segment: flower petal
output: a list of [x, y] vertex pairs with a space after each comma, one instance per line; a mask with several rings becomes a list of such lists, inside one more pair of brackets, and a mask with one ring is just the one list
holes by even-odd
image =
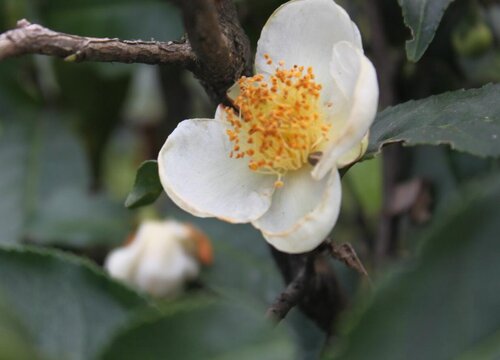
[[107, 257], [105, 261], [104, 267], [112, 277], [128, 282], [132, 277], [144, 248], [144, 243], [134, 241], [130, 244], [113, 250]]
[[370, 60], [357, 48], [347, 42], [340, 42], [334, 46], [333, 56], [331, 64], [331, 70], [335, 83], [335, 88], [333, 101], [335, 106], [341, 107], [335, 117], [332, 128], [335, 133], [322, 158], [311, 173], [315, 179], [321, 179], [333, 168], [340, 157], [358, 144], [368, 132], [377, 112], [379, 90], [376, 72]]
[[179, 293], [187, 280], [196, 278], [199, 272], [199, 265], [193, 257], [189, 256], [183, 248], [181, 243], [177, 241], [174, 237], [167, 238], [157, 237], [148, 239], [141, 258], [133, 277], [132, 283], [142, 290], [155, 296], [173, 296]]
[[168, 138], [160, 152], [158, 160], [160, 178], [165, 191], [174, 202], [184, 210], [196, 216], [203, 217], [217, 217], [229, 222], [240, 223], [249, 222], [256, 219], [266, 212], [270, 205], [275, 179], [271, 176], [262, 175], [249, 170], [247, 162], [241, 159], [230, 159], [229, 154], [232, 146], [226, 134], [226, 125], [221, 121], [206, 119], [183, 120]]
[[253, 222], [254, 226], [262, 231], [264, 238], [277, 249], [289, 253], [300, 253], [312, 250], [318, 246], [329, 234], [336, 222], [339, 212], [341, 200], [341, 186], [338, 171], [334, 169], [330, 176], [319, 181], [313, 180], [307, 167], [287, 175], [284, 179], [285, 186], [275, 191], [270, 209], [260, 218]]
[[339, 169], [349, 165], [359, 160], [365, 153], [367, 149], [368, 145], [369, 137], [369, 133], [367, 133], [360, 143], [357, 144], [352, 148], [348, 151], [339, 157], [335, 166]]
[[[296, 64], [307, 67], [312, 66], [318, 82], [323, 84], [323, 94], [331, 94], [331, 77], [329, 71], [329, 64], [331, 57], [331, 52], [334, 44], [340, 41], [348, 41], [358, 48], [362, 50], [361, 36], [358, 29], [344, 9], [336, 4], [333, 0], [294, 0], [286, 3], [277, 9], [269, 19], [263, 29], [258, 43], [255, 63], [256, 73], [270, 74], [274, 73], [277, 62], [283, 60], [286, 68]], [[269, 66], [263, 54], [269, 54], [274, 63]]]

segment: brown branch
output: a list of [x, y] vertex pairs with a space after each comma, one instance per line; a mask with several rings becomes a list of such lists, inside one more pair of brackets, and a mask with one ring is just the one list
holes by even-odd
[[344, 263], [347, 267], [356, 271], [367, 278], [370, 283], [371, 280], [366, 269], [351, 244], [347, 243], [337, 245], [329, 242], [329, 251], [331, 255], [334, 259], [338, 260]]
[[17, 28], [6, 32], [0, 35], [0, 60], [11, 57], [29, 54], [39, 54], [53, 56], [76, 62], [85, 61], [134, 63], [157, 64], [163, 64], [172, 63], [181, 64], [188, 67], [194, 63], [195, 57], [188, 42], [183, 43], [148, 41], [135, 41], [104, 38], [83, 37], [57, 32], [36, 24], [31, 23], [24, 19], [17, 22]]
[[280, 294], [278, 296], [271, 306], [267, 310], [266, 317], [276, 322], [278, 322], [285, 318], [289, 311], [299, 303], [305, 292], [310, 275], [305, 267], [300, 270], [298, 274], [288, 285], [284, 291]]
[[251, 75], [251, 61], [249, 41], [239, 23], [235, 6], [231, 0], [177, 0], [176, 2], [183, 11], [185, 25], [190, 42], [133, 41], [105, 38], [84, 37], [57, 32], [36, 24], [32, 24], [25, 20], [19, 21], [16, 29], [0, 34], [0, 60], [27, 54], [40, 54], [59, 57], [73, 62], [88, 61], [156, 64], [178, 64], [190, 70], [197, 76], [208, 93], [216, 103], [227, 102], [226, 92], [242, 75]]
[[226, 39], [222, 31], [222, 27], [219, 21], [219, 13], [215, 1], [209, 0], [190, 0], [188, 1], [180, 1], [179, 4], [183, 11], [185, 25], [194, 51], [203, 61], [203, 65], [212, 70], [219, 73], [220, 64], [231, 64], [231, 55], [229, 45], [229, 39]]
[[196, 66], [194, 73], [198, 77], [209, 94], [217, 103], [226, 102], [226, 91], [243, 75], [251, 75], [251, 61], [249, 41], [238, 20], [235, 6], [231, 0], [177, 0], [176, 2], [181, 8], [183, 12], [184, 22], [189, 40], [197, 57]]
[[322, 255], [325, 247], [321, 246], [309, 253], [295, 255], [284, 253], [270, 247], [274, 259], [284, 279], [287, 286], [267, 311], [266, 315], [278, 321], [284, 318], [293, 307], [297, 306], [328, 335], [331, 333], [339, 314], [345, 308], [345, 301], [335, 274], [327, 259]]

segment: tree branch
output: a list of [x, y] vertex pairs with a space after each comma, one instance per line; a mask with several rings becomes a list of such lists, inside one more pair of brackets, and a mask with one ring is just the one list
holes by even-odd
[[222, 31], [222, 26], [219, 20], [219, 13], [215, 1], [209, 0], [191, 0], [189, 1], [178, 1], [179, 6], [183, 9], [184, 22], [187, 30], [189, 39], [193, 45], [193, 49], [203, 61], [203, 65], [219, 73], [220, 64], [231, 64], [231, 55], [229, 45], [229, 39], [226, 39]]
[[266, 315], [267, 318], [278, 322], [285, 318], [289, 311], [299, 303], [304, 294], [311, 274], [307, 271], [306, 267], [303, 267], [295, 278], [291, 281], [283, 292], [279, 294], [276, 299], [267, 310]]
[[356, 271], [367, 278], [370, 283], [371, 280], [367, 271], [351, 244], [346, 243], [339, 245], [334, 244], [333, 242], [330, 242], [325, 245], [327, 245], [327, 249], [331, 256], [335, 259], [340, 261], [344, 263], [347, 267]]
[[226, 92], [242, 75], [251, 75], [251, 55], [249, 41], [239, 22], [235, 6], [231, 0], [174, 0], [182, 10], [186, 29], [189, 37], [189, 42], [132, 41], [115, 39], [84, 37], [57, 32], [36, 24], [32, 24], [25, 20], [19, 21], [16, 29], [0, 34], [0, 60], [27, 54], [40, 54], [59, 57], [69, 61], [89, 61], [158, 64], [178, 64], [192, 71], [202, 84], [215, 103], [227, 102]]
[[335, 274], [327, 259], [323, 254], [325, 247], [321, 246], [309, 253], [293, 255], [281, 252], [270, 246], [273, 257], [287, 285], [286, 289], [281, 293], [267, 311], [265, 315], [278, 321], [284, 318], [293, 307], [297, 306], [329, 336], [340, 312], [344, 309], [345, 301]]
[[104, 38], [83, 37], [57, 32], [36, 24], [31, 23], [24, 19], [17, 22], [17, 28], [6, 32], [0, 35], [0, 60], [11, 57], [29, 54], [39, 54], [53, 56], [76, 62], [85, 61], [133, 63], [158, 64], [176, 63], [188, 67], [194, 64], [195, 56], [188, 42], [181, 43], [149, 41], [134, 41]]
[[251, 75], [251, 56], [249, 41], [239, 22], [235, 6], [231, 0], [177, 0], [176, 2], [182, 9], [185, 27], [187, 31], [188, 37], [197, 58], [196, 67], [193, 71], [212, 98], [216, 103], [227, 102], [226, 92], [242, 75]]

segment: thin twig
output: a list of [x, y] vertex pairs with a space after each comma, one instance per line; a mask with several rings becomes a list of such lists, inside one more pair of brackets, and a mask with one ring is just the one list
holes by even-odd
[[27, 54], [39, 54], [53, 56], [76, 62], [84, 61], [134, 63], [157, 64], [167, 64], [174, 63], [189, 67], [195, 62], [195, 56], [188, 42], [177, 43], [173, 42], [143, 41], [135, 41], [105, 38], [83, 37], [54, 31], [37, 24], [32, 24], [24, 19], [17, 22], [17, 28], [0, 34], [0, 60]]
[[266, 312], [266, 317], [277, 322], [282, 321], [291, 309], [297, 305], [304, 294], [307, 286], [307, 281], [309, 277], [306, 269], [304, 266], [299, 272], [297, 276], [290, 282], [286, 288], [276, 299]]
[[266, 313], [267, 316], [277, 321], [282, 320], [292, 308], [297, 306], [327, 334], [331, 333], [334, 324], [345, 305], [344, 298], [334, 272], [327, 259], [323, 254], [325, 247], [321, 246], [309, 253], [296, 255], [283, 253], [271, 247], [272, 254], [283, 276], [287, 286], [283, 292], [276, 299]]

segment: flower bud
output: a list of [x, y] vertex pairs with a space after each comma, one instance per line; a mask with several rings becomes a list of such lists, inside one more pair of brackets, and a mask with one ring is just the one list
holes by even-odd
[[184, 288], [186, 282], [193, 280], [198, 276], [200, 269], [200, 263], [209, 264], [212, 260], [212, 252], [210, 243], [207, 237], [191, 226], [171, 220], [163, 221], [146, 221], [142, 223], [134, 236], [124, 246], [114, 250], [108, 256], [105, 262], [105, 267], [111, 276], [122, 281], [139, 290], [157, 297], [173, 297], [179, 294]]

